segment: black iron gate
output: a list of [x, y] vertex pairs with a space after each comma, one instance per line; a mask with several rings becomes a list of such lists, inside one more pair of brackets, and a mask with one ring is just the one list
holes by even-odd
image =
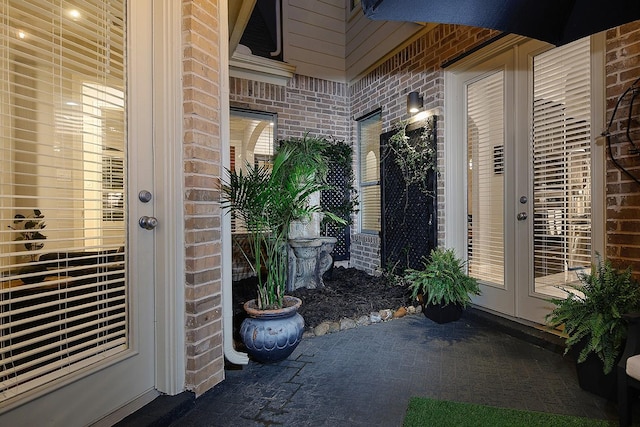
[[389, 143], [396, 130], [381, 135], [381, 208], [382, 212], [381, 225], [381, 259], [383, 268], [396, 274], [402, 274], [406, 268], [422, 269], [422, 256], [428, 256], [430, 252], [437, 244], [437, 202], [436, 198], [437, 180], [437, 173], [435, 165], [436, 116], [429, 117], [427, 124], [423, 127], [406, 131], [407, 141], [411, 147], [429, 145], [433, 152], [431, 168], [426, 165], [417, 172], [426, 175], [420, 184], [405, 179], [406, 170], [398, 164], [398, 150], [392, 149]]

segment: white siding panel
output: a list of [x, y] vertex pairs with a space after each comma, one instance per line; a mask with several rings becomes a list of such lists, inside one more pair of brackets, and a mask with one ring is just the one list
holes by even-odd
[[346, 3], [341, 0], [283, 0], [283, 49], [284, 59], [287, 63], [296, 66], [296, 73], [304, 75], [337, 81], [345, 81], [345, 50], [346, 36], [345, 29]]
[[[300, 47], [301, 43], [298, 39], [300, 37], [304, 37], [307, 44], [309, 40], [316, 40], [320, 42], [330, 44], [330, 46], [324, 46], [323, 49], [327, 48], [326, 52], [332, 52], [340, 56], [344, 56], [345, 46], [345, 36], [344, 31], [340, 32], [329, 29], [325, 27], [314, 26], [300, 21], [290, 21], [288, 24], [288, 34], [292, 36], [289, 43]], [[314, 46], [314, 50], [319, 47]]]
[[420, 31], [424, 29], [423, 25], [405, 22], [379, 21], [372, 21], [365, 17], [360, 9], [347, 23], [346, 65], [346, 79], [350, 81], [383, 58], [397, 47]]
[[[324, 0], [288, 0], [289, 5], [301, 11], [308, 11], [312, 17], [316, 15], [320, 15], [332, 18], [340, 17], [341, 20], [344, 21], [346, 6], [346, 1], [338, 1], [332, 0], [328, 1]], [[284, 4], [287, 0], [283, 0]]]
[[[313, 26], [329, 29], [336, 32], [345, 33], [344, 11], [344, 7], [327, 9], [325, 8], [291, 7], [289, 10], [289, 20], [294, 21], [298, 21]], [[327, 13], [329, 12], [334, 12], [331, 14]]]
[[308, 50], [309, 46], [313, 45], [315, 51], [319, 54], [337, 58], [342, 64], [339, 68], [344, 70], [344, 60], [343, 55], [339, 52], [337, 50], [338, 45], [329, 41], [320, 40], [302, 35], [296, 35], [295, 39], [292, 39], [288, 49], [297, 48], [299, 53]]
[[[333, 81], [344, 81], [344, 61], [343, 59], [319, 53], [316, 53], [312, 62], [304, 62], [300, 61], [296, 62], [296, 74], [315, 77]], [[290, 45], [292, 55], [298, 57], [303, 57], [307, 50], [300, 49]], [[316, 64], [321, 63], [321, 67]]]

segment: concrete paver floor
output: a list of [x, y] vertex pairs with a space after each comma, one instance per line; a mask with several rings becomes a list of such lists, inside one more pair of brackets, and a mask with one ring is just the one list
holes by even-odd
[[[579, 388], [574, 363], [559, 353], [506, 333], [494, 324], [483, 322], [479, 317], [465, 313], [462, 319], [456, 322], [440, 325], [420, 315], [416, 315], [318, 337], [305, 338], [286, 361], [266, 365], [253, 362], [239, 370], [226, 370], [224, 381], [194, 401], [186, 412], [170, 422], [150, 422], [146, 425], [170, 425], [175, 427], [226, 426], [401, 426], [410, 397], [416, 396], [613, 420], [617, 418], [615, 405]], [[118, 425], [142, 425], [144, 408]]]

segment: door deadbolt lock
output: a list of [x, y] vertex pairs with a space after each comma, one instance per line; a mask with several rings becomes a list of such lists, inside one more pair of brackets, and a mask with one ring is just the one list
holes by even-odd
[[528, 216], [526, 212], [521, 212], [517, 214], [517, 219], [518, 221], [522, 221], [526, 220]]
[[152, 198], [152, 193], [147, 190], [141, 190], [138, 195], [140, 201], [144, 203], [148, 203]]
[[145, 216], [143, 216], [139, 218], [139, 226], [144, 229], [148, 230], [152, 230], [157, 227], [158, 223], [158, 222], [157, 218], [153, 217]]

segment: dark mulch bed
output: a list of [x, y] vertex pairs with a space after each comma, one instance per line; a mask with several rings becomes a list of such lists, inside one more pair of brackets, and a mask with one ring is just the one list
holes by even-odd
[[[330, 275], [324, 279], [325, 284], [324, 288], [312, 289], [301, 288], [289, 293], [301, 299], [303, 303], [299, 311], [305, 321], [306, 328], [312, 328], [325, 321], [338, 321], [343, 318], [355, 318], [385, 309], [394, 309], [410, 304], [410, 294], [405, 287], [390, 282], [385, 276], [375, 277], [353, 268], [338, 267], [333, 269]], [[255, 298], [255, 278], [234, 282], [233, 287], [234, 313], [234, 322], [237, 331], [245, 315], [241, 305], [246, 301]]]

